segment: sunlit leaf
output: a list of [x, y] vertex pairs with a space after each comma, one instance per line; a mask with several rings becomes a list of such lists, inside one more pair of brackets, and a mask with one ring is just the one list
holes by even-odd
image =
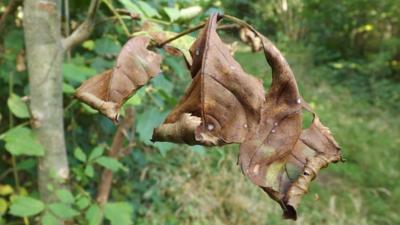
[[0, 198], [0, 216], [4, 215], [8, 208], [8, 203], [4, 198]]
[[95, 46], [95, 44], [93, 40], [88, 40], [82, 43], [82, 45], [83, 47], [89, 50], [93, 50]]
[[4, 185], [0, 184], [0, 196], [4, 196], [9, 195], [14, 193], [14, 190], [12, 186], [7, 184]]

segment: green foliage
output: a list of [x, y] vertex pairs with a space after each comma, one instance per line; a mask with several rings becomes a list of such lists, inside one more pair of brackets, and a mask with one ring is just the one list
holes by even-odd
[[10, 110], [16, 117], [21, 118], [29, 118], [30, 116], [26, 103], [17, 95], [16, 94], [12, 94], [10, 98], [8, 99], [7, 104]]
[[[42, 146], [38, 141], [35, 136], [30, 129], [23, 127], [18, 127], [11, 129], [1, 135], [0, 138], [4, 140], [6, 144], [5, 145], [6, 150], [14, 155], [20, 155], [41, 156], [44, 154], [44, 150]], [[21, 137], [25, 138], [21, 141]]]
[[102, 220], [102, 215], [103, 217], [100, 207], [96, 204], [92, 204], [88, 210], [87, 211], [85, 217], [88, 222], [89, 225], [96, 225], [100, 224]]
[[45, 206], [42, 202], [36, 199], [29, 197], [20, 196], [15, 198], [10, 207], [10, 214], [21, 217], [26, 217], [35, 215], [43, 211]]
[[62, 190], [56, 190], [56, 194], [59, 199], [62, 203], [70, 204], [74, 203], [75, 200], [74, 197], [70, 191], [65, 189], [60, 189]]
[[64, 219], [69, 219], [76, 216], [80, 214], [78, 211], [71, 207], [71, 205], [66, 203], [58, 202], [60, 203], [53, 203], [48, 206], [52, 213], [58, 217]]
[[131, 205], [127, 203], [123, 202], [114, 202], [112, 203], [107, 203], [104, 207], [104, 215], [106, 219], [110, 220], [111, 224], [114, 225], [128, 225], [132, 224], [131, 217], [133, 210]]
[[46, 212], [44, 215], [43, 220], [43, 225], [53, 225], [58, 223], [58, 219], [51, 213], [50, 212]]
[[101, 156], [95, 160], [96, 163], [114, 172], [116, 172], [121, 169], [123, 170], [125, 169], [126, 171], [126, 168], [116, 159], [104, 156]]

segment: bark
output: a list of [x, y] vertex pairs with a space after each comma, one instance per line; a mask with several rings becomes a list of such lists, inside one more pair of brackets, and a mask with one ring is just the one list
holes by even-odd
[[[54, 190], [67, 187], [66, 183], [69, 176], [69, 169], [67, 159], [64, 135], [63, 114], [62, 82], [61, 69], [64, 52], [61, 43], [61, 0], [25, 0], [24, 5], [24, 29], [28, 66], [30, 94], [30, 107], [32, 114], [32, 127], [38, 138], [45, 150], [44, 156], [39, 159], [38, 171], [39, 177], [39, 188], [41, 199], [46, 203], [55, 201], [56, 197], [53, 191], [49, 190], [49, 185], [53, 186]], [[62, 220], [59, 224], [63, 224]]]
[[[67, 184], [69, 173], [64, 134], [63, 111], [62, 84], [62, 79], [61, 68], [65, 51], [88, 38], [93, 29], [95, 15], [101, 1], [99, 0], [91, 0], [87, 17], [83, 23], [70, 36], [63, 39], [61, 32], [61, 0], [24, 0], [24, 30], [29, 76], [30, 98], [30, 107], [32, 115], [32, 127], [38, 138], [45, 150], [44, 156], [39, 159], [38, 171], [39, 177], [39, 191], [43, 202], [49, 203], [57, 200], [54, 191], [61, 188], [68, 188]], [[65, 223], [60, 219], [59, 224]]]

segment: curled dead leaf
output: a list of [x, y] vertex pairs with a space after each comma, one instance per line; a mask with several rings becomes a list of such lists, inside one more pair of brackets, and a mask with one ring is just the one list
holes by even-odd
[[310, 128], [302, 131], [302, 122], [301, 109], [311, 110], [307, 103], [301, 98], [293, 72], [282, 54], [273, 43], [256, 31], [252, 31], [262, 40], [262, 45], [267, 60], [272, 69], [272, 83], [266, 98], [266, 103], [263, 107], [259, 126], [251, 136], [240, 145], [239, 163], [244, 174], [255, 184], [261, 187], [269, 196], [280, 204], [284, 212], [284, 218], [297, 219], [296, 209], [302, 197], [308, 190], [310, 183], [318, 173], [321, 168], [325, 167], [331, 162], [336, 162], [341, 159], [340, 148], [329, 131], [321, 122], [313, 111], [314, 119]]
[[[155, 129], [153, 140], [158, 141], [180, 141], [188, 144], [219, 145], [231, 143], [239, 143], [245, 140], [249, 131], [256, 127], [260, 119], [260, 110], [263, 103], [264, 105], [264, 91], [261, 81], [245, 73], [241, 67], [232, 57], [229, 50], [219, 37], [216, 31], [217, 26], [218, 14], [213, 14], [189, 51], [194, 59], [191, 68], [192, 81], [184, 96], [177, 106], [173, 109], [164, 122], [159, 128]], [[186, 131], [190, 130], [184, 127], [185, 123], [180, 122], [184, 114], [190, 114], [194, 117], [200, 118], [201, 124], [195, 128], [193, 136], [180, 131]], [[176, 129], [175, 135], [170, 134], [169, 129], [172, 125], [181, 127]], [[168, 138], [159, 138], [162, 137], [168, 137], [163, 132], [169, 132]], [[186, 139], [191, 136], [194, 139]]]
[[78, 89], [75, 94], [77, 98], [93, 107], [109, 118], [114, 121], [118, 121], [118, 112], [121, 105], [141, 87], [147, 83], [151, 78], [160, 73], [161, 56], [147, 49], [150, 41], [150, 38], [146, 36], [138, 36], [129, 40], [123, 47], [116, 61], [116, 64], [112, 70], [108, 70], [85, 81]]

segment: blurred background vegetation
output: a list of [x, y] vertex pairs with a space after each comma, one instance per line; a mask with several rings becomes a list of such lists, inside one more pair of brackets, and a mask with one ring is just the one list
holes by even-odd
[[[103, 0], [98, 12], [95, 29], [90, 39], [68, 52], [63, 64], [64, 118], [69, 165], [71, 170], [69, 184], [72, 190], [58, 193], [62, 204], [52, 208], [53, 214], [71, 219], [77, 224], [89, 224], [95, 210], [91, 207], [97, 188], [102, 167], [112, 168], [116, 171], [111, 192], [109, 209], [104, 224], [172, 225], [185, 224], [201, 225], [218, 224], [355, 224], [400, 225], [400, 167], [400, 0], [375, 1], [369, 0], [326, 1], [320, 0], [254, 0], [192, 1], [157, 0], [147, 1], [125, 0]], [[163, 75], [154, 79], [129, 100], [128, 105], [135, 107], [136, 115], [135, 145], [130, 153], [121, 160], [122, 165], [111, 165], [97, 160], [110, 145], [116, 128], [108, 119], [73, 98], [74, 91], [82, 81], [113, 66], [115, 59], [121, 47], [129, 38], [126, 33], [140, 32], [145, 21], [156, 23], [165, 30], [178, 32], [201, 23], [210, 13], [216, 10], [245, 20], [275, 42], [284, 53], [295, 73], [301, 92], [319, 114], [323, 122], [331, 129], [342, 148], [346, 163], [335, 164], [324, 170], [312, 185], [310, 193], [304, 198], [299, 209], [300, 216], [296, 222], [282, 220], [280, 207], [242, 175], [236, 163], [238, 146], [206, 149], [199, 146], [191, 147], [166, 143], [154, 144], [150, 142], [153, 128], [161, 123], [171, 108], [176, 104], [190, 80], [190, 76], [182, 59], [164, 54]], [[31, 200], [39, 199], [36, 167], [40, 148], [35, 148], [29, 125], [29, 112], [26, 103], [29, 93], [24, 46], [22, 6], [17, 6], [4, 21], [0, 42], [0, 224], [36, 224], [37, 216], [30, 216], [25, 211], [41, 209], [40, 201], [35, 201], [26, 209], [11, 205], [19, 195]], [[252, 53], [250, 48], [238, 42], [235, 56], [247, 72], [261, 78], [268, 86], [271, 71], [261, 53]], [[63, 3], [63, 34], [69, 34], [85, 17], [89, 1], [67, 0], [69, 6]], [[227, 43], [239, 41], [236, 29], [224, 29], [219, 32]], [[10, 0], [0, 2], [0, 15], [5, 11]], [[133, 19], [118, 8], [140, 15], [140, 19]], [[22, 129], [10, 133], [17, 126]], [[21, 150], [14, 153], [11, 149]]]

